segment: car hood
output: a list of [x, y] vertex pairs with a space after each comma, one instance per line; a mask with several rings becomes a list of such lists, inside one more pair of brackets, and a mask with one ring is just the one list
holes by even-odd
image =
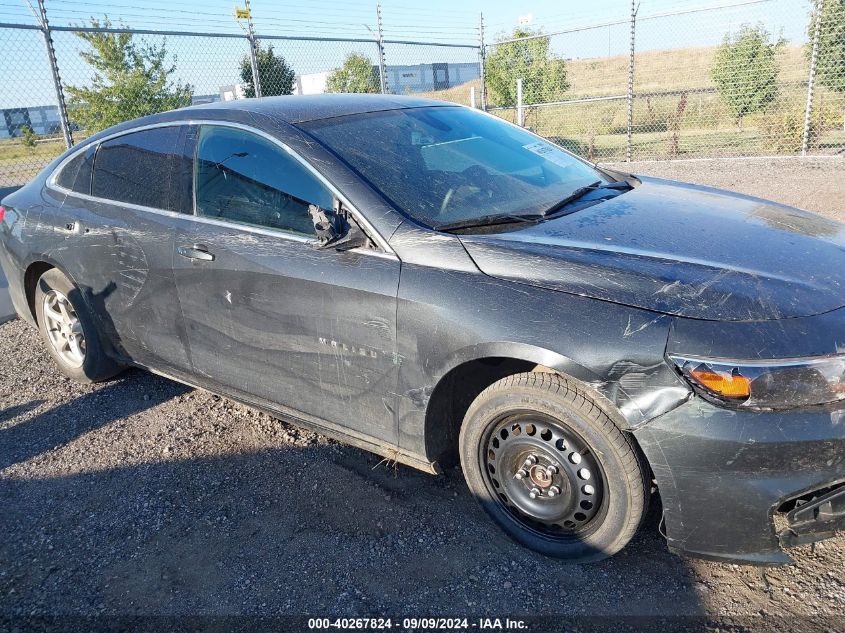
[[579, 211], [518, 230], [486, 234], [466, 234], [459, 237], [482, 272], [499, 278], [689, 318], [735, 321], [766, 320], [814, 315], [845, 306], [845, 225], [784, 205], [715, 189], [644, 177], [634, 190]]

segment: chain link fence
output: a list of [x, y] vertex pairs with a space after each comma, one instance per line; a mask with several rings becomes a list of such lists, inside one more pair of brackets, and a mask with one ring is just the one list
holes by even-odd
[[[139, 30], [91, 19], [83, 24], [40, 25], [36, 19], [33, 24], [0, 24], [0, 45], [10, 55], [0, 62], [0, 73], [8, 90], [0, 98], [0, 189], [22, 185], [66, 148], [56, 88], [49, 53], [52, 48], [62, 94], [67, 104], [66, 127], [73, 143], [111, 125], [157, 111], [201, 103], [283, 94], [318, 94], [326, 92], [383, 92], [392, 94], [436, 96], [471, 106], [480, 75], [478, 44], [453, 42], [454, 34], [430, 41], [387, 39], [379, 27], [362, 37], [286, 35], [213, 32]], [[144, 59], [144, 72], [114, 68], [99, 61], [116, 53], [128, 64], [139, 55]], [[255, 67], [259, 81], [253, 81]]]
[[[630, 18], [547, 33], [528, 26], [492, 35], [474, 17], [446, 16], [442, 29], [427, 36], [410, 11], [382, 20], [381, 10], [374, 10], [368, 27], [365, 13], [350, 15], [348, 33], [319, 36], [288, 33], [279, 18], [256, 19], [254, 31], [229, 27], [208, 17], [209, 33], [179, 29], [191, 16], [175, 15], [166, 30], [140, 29], [89, 20], [60, 4], [54, 27], [39, 18], [0, 24], [0, 76], [5, 81], [0, 103], [0, 188], [23, 184], [66, 148], [59, 98], [67, 102], [66, 130], [74, 142], [105, 126], [155, 111], [197, 103], [285, 93], [372, 92], [426, 96], [485, 109], [551, 139], [593, 161], [816, 154], [845, 152], [845, 0], [738, 0], [730, 4], [655, 14], [632, 8]], [[143, 54], [165, 79], [158, 90], [132, 84], [132, 80], [97, 65], [97, 52], [111, 47]], [[89, 104], [102, 100], [93, 117]], [[62, 90], [57, 92], [54, 69]]]
[[503, 35], [485, 49], [487, 85], [492, 112], [556, 141], [590, 160], [604, 161], [842, 153], [845, 149], [845, 2], [841, 0], [750, 0], [703, 9], [695, 8], [657, 15], [639, 15], [634, 3], [630, 19], [549, 34], [518, 33], [522, 37]]

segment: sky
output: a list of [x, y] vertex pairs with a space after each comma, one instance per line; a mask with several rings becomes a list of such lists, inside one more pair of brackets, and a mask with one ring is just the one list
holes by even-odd
[[[570, 31], [551, 38], [552, 51], [566, 58], [591, 58], [628, 53], [630, 0], [464, 0], [458, 3], [453, 0], [381, 0], [384, 38], [454, 44], [478, 44], [480, 14], [484, 15], [485, 39], [488, 43], [511, 32], [521, 22], [549, 33]], [[772, 34], [796, 42], [804, 41], [808, 0], [639, 0], [637, 49], [641, 51], [715, 45], [744, 23], [763, 22]], [[372, 41], [377, 28], [376, 1], [356, 2], [349, 0], [301, 0], [295, 3], [276, 0], [252, 0], [252, 13], [257, 33], [298, 37], [307, 36], [361, 39], [349, 43], [276, 40], [273, 46], [292, 63], [299, 74], [333, 69], [349, 52], [360, 52], [374, 59], [376, 48]], [[87, 23], [91, 16], [136, 28], [242, 34], [246, 24], [233, 18], [233, 0], [45, 0], [51, 25], [68, 26]], [[41, 33], [0, 27], [0, 86], [0, 108], [55, 103]], [[170, 35], [166, 37], [167, 50], [177, 57], [176, 79], [194, 84], [196, 94], [217, 93], [220, 86], [238, 82], [238, 61], [247, 51], [243, 39], [201, 38]], [[426, 62], [478, 62], [477, 50], [467, 48], [388, 44], [386, 48], [387, 64], [416, 64]], [[92, 73], [79, 56], [85, 45], [71, 33], [56, 32], [54, 38], [63, 82], [71, 84], [85, 84]], [[26, 0], [0, 0], [0, 23], [36, 24]], [[157, 44], [165, 40], [160, 36], [146, 36], [147, 42]]]

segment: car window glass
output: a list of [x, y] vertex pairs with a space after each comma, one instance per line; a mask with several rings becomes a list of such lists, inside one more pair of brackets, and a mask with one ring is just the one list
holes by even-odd
[[246, 131], [228, 127], [202, 126], [199, 136], [196, 165], [196, 205], [197, 215], [310, 235], [314, 234], [313, 223], [307, 208], [311, 203], [328, 210], [332, 207], [332, 194], [313, 174], [285, 150], [268, 140]]
[[91, 145], [76, 156], [65, 165], [57, 176], [56, 183], [63, 188], [71, 190], [77, 193], [90, 194], [92, 173], [96, 145]]
[[429, 227], [497, 215], [523, 215], [540, 214], [581, 188], [606, 178], [597, 170], [551, 143], [496, 118], [465, 107], [433, 106], [349, 115], [311, 121], [299, 125], [343, 160], [406, 215]]
[[126, 134], [101, 143], [96, 155], [92, 191], [94, 196], [111, 200], [173, 211], [181, 211], [178, 201], [170, 193], [174, 164], [174, 153], [177, 149], [180, 137], [180, 126], [168, 126]]

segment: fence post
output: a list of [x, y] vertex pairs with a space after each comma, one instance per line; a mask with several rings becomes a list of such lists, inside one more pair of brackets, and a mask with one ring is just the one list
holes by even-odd
[[477, 107], [476, 102], [476, 89], [473, 85], [470, 88], [470, 106], [474, 109]]
[[52, 39], [46, 10], [44, 0], [38, 0], [41, 30], [44, 38], [56, 94], [61, 129], [66, 147], [70, 148], [73, 144], [72, 132], [70, 127], [66, 105], [54, 47]]
[[630, 162], [632, 158], [633, 120], [634, 96], [635, 45], [636, 30], [637, 0], [632, 0], [631, 5], [630, 30], [630, 56], [628, 72], [627, 113], [627, 132], [626, 155], [626, 162]]
[[388, 94], [388, 84], [386, 74], [386, 68], [384, 44], [382, 16], [380, 2], [377, 5], [377, 35], [378, 57], [379, 68], [380, 90], [382, 94]]
[[486, 85], [485, 68], [486, 55], [484, 33], [484, 24], [483, 11], [480, 15], [480, 20], [479, 33], [480, 37], [479, 58], [480, 84], [480, 93], [481, 109], [487, 111]]
[[812, 117], [814, 101], [814, 91], [817, 69], [818, 51], [821, 29], [822, 17], [824, 5], [824, 0], [815, 0], [814, 5], [815, 21], [808, 84], [807, 100], [805, 112], [805, 117], [802, 141], [802, 156], [806, 156], [808, 152], [812, 122]]
[[250, 56], [255, 97], [263, 97], [260, 80], [257, 56], [257, 43], [254, 31], [249, 0], [245, 0], [245, 6], [247, 14], [248, 30], [248, 37], [250, 49]]
[[520, 127], [524, 127], [525, 123], [524, 116], [523, 93], [523, 79], [519, 77], [516, 81], [517, 101], [517, 123]]

